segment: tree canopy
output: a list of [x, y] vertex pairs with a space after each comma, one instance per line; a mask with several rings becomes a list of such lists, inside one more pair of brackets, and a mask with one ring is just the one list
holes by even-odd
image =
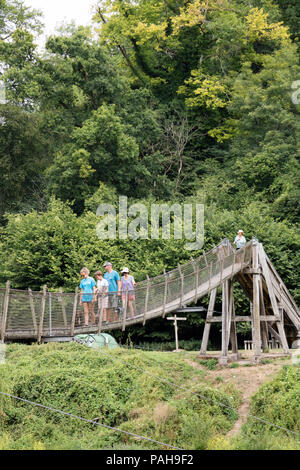
[[138, 243], [120, 240], [110, 242], [97, 240], [95, 229], [97, 205], [102, 201], [116, 204], [119, 195], [128, 196], [132, 202], [180, 202], [197, 201], [205, 204], [206, 216], [205, 248], [209, 248], [225, 236], [233, 237], [236, 230], [243, 226], [247, 236], [258, 235], [267, 250], [274, 257], [289, 288], [299, 298], [299, 186], [299, 104], [291, 97], [300, 89], [299, 36], [299, 6], [296, 0], [135, 0], [102, 0], [94, 7], [93, 28], [66, 26], [47, 39], [44, 52], [37, 49], [36, 40], [43, 27], [40, 13], [25, 6], [21, 0], [0, 0], [0, 81], [5, 85], [5, 100], [0, 101], [0, 160], [1, 284], [10, 277], [18, 288], [39, 287], [46, 281], [51, 289], [61, 285], [70, 290], [76, 282], [76, 273], [86, 259], [93, 267], [109, 255], [118, 265], [122, 260], [132, 265], [138, 279], [144, 278], [148, 270], [157, 274], [190, 256], [181, 243], [152, 240]]

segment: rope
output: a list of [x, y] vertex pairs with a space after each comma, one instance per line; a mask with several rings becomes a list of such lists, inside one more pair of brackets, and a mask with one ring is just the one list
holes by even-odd
[[35, 402], [8, 394], [9, 393], [0, 392], [0, 396], [1, 395], [29, 404], [45, 409], [83, 421], [89, 423], [115, 431], [151, 442], [164, 446], [177, 450], [185, 450], [174, 446], [143, 436], [130, 432], [122, 430], [118, 428], [103, 424], [104, 423], [99, 423], [94, 420], [87, 419], [73, 414]]
[[[126, 365], [131, 367], [148, 375], [160, 381], [177, 388], [186, 391], [203, 399], [214, 403], [238, 413], [238, 410], [228, 405], [218, 401], [212, 398], [207, 397], [184, 387], [180, 385], [175, 384], [175, 383], [162, 378], [154, 374], [150, 373], [143, 369], [126, 362], [120, 358], [113, 356], [113, 358], [120, 361]], [[259, 417], [248, 414], [248, 417], [262, 422], [269, 425], [285, 431], [289, 433], [293, 434], [300, 437], [300, 433], [295, 432], [283, 427], [270, 422]], [[97, 350], [98, 352], [108, 356], [112, 356], [101, 350]]]

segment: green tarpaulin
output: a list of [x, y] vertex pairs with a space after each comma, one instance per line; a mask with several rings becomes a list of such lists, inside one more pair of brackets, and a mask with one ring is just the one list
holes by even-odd
[[118, 347], [118, 345], [116, 341], [111, 335], [105, 333], [99, 334], [101, 335], [93, 334], [79, 335], [75, 336], [74, 340], [89, 347], [97, 349], [100, 348], [105, 348], [114, 349]]

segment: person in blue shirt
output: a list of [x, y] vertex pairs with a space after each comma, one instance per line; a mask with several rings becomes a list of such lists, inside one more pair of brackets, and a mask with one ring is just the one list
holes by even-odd
[[84, 310], [85, 322], [85, 326], [89, 326], [89, 314], [90, 312], [93, 325], [95, 325], [96, 321], [94, 311], [94, 302], [96, 294], [96, 283], [93, 278], [89, 276], [90, 273], [88, 269], [84, 267], [80, 272], [82, 279], [79, 286], [81, 290], [80, 293], [80, 305], [82, 305]]
[[104, 275], [104, 279], [108, 281], [109, 286], [108, 290], [109, 294], [109, 303], [108, 314], [109, 318], [113, 313], [113, 320], [108, 321], [117, 321], [117, 315], [116, 311], [118, 307], [118, 298], [121, 294], [121, 282], [120, 277], [117, 271], [113, 270], [112, 263], [106, 262], [104, 265], [106, 272]]

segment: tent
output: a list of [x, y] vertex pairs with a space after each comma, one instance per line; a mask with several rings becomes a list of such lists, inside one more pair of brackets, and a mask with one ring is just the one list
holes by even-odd
[[101, 333], [100, 335], [94, 334], [77, 335], [74, 338], [75, 341], [85, 345], [86, 346], [96, 349], [105, 348], [113, 349], [118, 348], [118, 345], [115, 339], [110, 335], [105, 333]]

